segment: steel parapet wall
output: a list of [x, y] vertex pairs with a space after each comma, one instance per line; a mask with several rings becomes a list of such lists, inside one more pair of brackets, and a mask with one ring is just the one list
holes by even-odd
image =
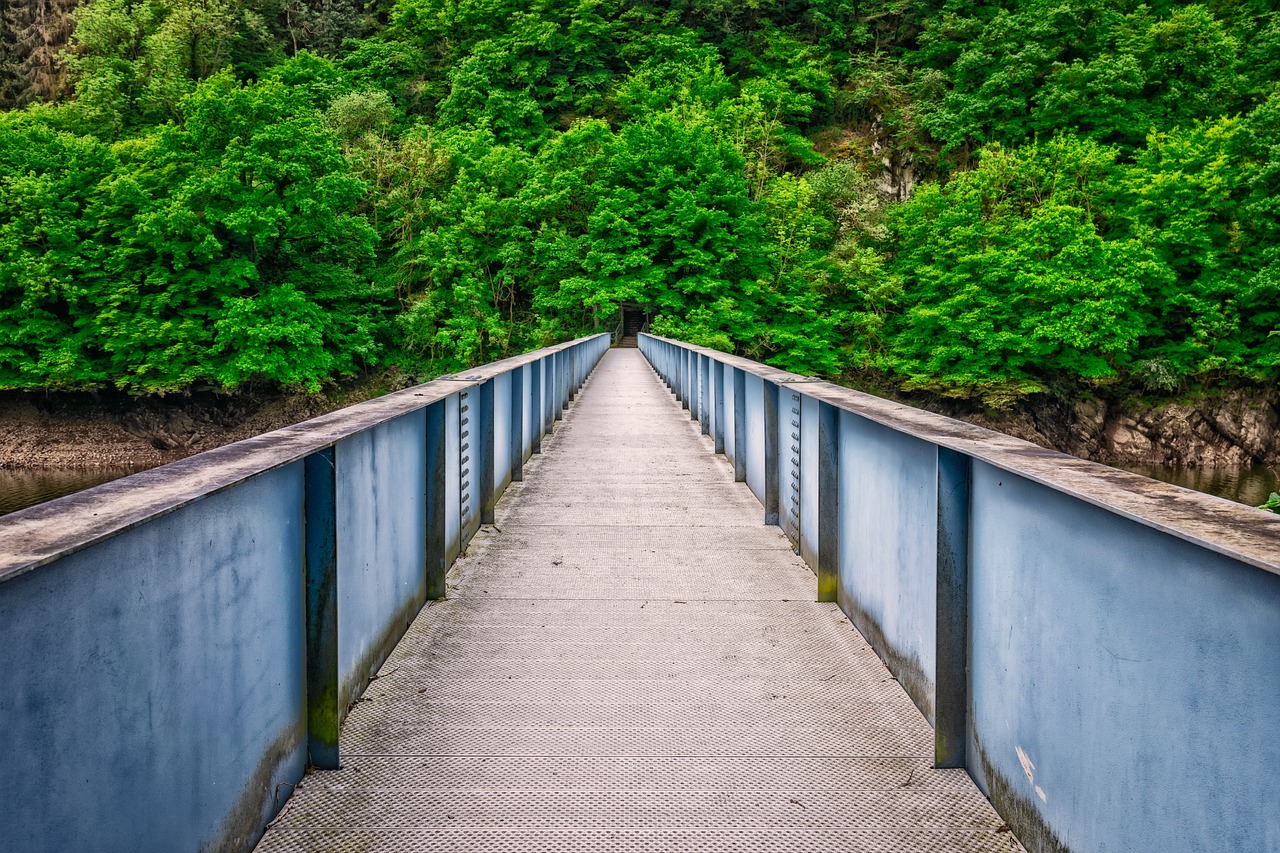
[[816, 574], [816, 597], [839, 602], [935, 728], [936, 764], [967, 769], [1030, 851], [1096, 851], [1243, 850], [1280, 851], [1280, 750], [1273, 732], [1280, 686], [1280, 516], [1053, 452], [1002, 434], [716, 351], [642, 333], [639, 348], [677, 397], [710, 426], [719, 449], [764, 505], [766, 522], [779, 524]]
[[336, 766], [340, 721], [425, 600], [444, 596], [444, 573], [552, 424], [609, 346], [608, 335], [596, 335], [447, 377], [0, 518], [0, 793], [6, 815], [1, 847], [16, 850], [242, 851], [251, 849], [308, 764]]

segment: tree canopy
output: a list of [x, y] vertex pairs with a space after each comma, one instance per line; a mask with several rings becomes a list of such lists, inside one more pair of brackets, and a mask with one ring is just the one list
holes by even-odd
[[781, 0], [663, 2], [458, 0], [44, 0], [5, 6], [0, 31], [0, 388], [118, 388], [150, 394], [261, 383], [311, 389], [345, 375], [392, 367], [426, 377], [595, 330], [612, 330], [624, 304], [646, 309], [655, 331], [810, 374], [857, 375], [999, 405], [1051, 387], [1126, 383], [1155, 394], [1206, 381], [1276, 381], [1280, 367], [1280, 14], [1265, 0], [1008, 0], [1004, 2]]

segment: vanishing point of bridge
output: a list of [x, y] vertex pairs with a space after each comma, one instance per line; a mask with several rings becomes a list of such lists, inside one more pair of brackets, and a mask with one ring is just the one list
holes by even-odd
[[1035, 447], [1020, 440], [696, 346], [640, 334], [638, 350], [611, 350], [605, 335], [568, 342], [417, 387], [0, 518], [0, 851], [1011, 851], [1280, 851], [1280, 749], [1274, 732], [1280, 668], [1280, 518]]

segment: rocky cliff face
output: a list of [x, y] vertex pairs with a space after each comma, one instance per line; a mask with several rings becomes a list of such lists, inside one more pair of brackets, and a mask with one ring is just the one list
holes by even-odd
[[1034, 400], [1009, 413], [993, 415], [960, 411], [950, 412], [957, 417], [1077, 456], [1112, 465], [1161, 465], [1208, 467], [1254, 464], [1280, 464], [1280, 396], [1273, 390], [1238, 389], [1207, 396], [1194, 402], [1169, 402], [1151, 405], [1125, 404], [1098, 398], [1073, 402]]

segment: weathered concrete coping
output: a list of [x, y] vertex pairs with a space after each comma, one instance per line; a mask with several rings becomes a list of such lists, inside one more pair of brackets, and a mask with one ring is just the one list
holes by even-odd
[[961, 453], [1122, 516], [1274, 574], [1280, 574], [1280, 515], [1051, 450], [1021, 439], [944, 416], [714, 350], [651, 335], [655, 339], [693, 351], [782, 386], [798, 385], [797, 391], [897, 431]]
[[467, 378], [445, 377], [369, 400], [293, 425], [218, 448], [0, 517], [0, 584], [248, 479], [302, 459], [353, 435], [436, 402], [448, 396], [591, 339], [582, 338], [491, 363], [459, 375]]

